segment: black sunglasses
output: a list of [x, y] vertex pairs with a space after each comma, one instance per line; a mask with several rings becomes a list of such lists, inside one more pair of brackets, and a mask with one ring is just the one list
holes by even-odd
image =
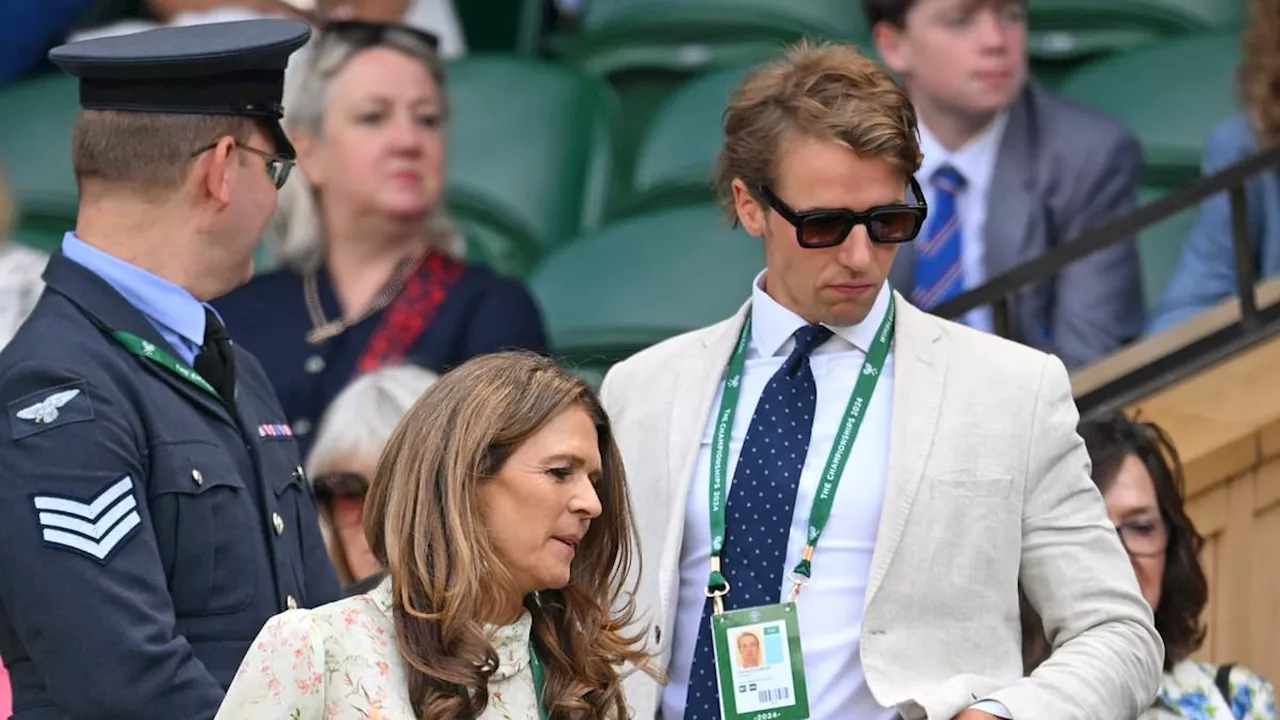
[[335, 37], [357, 48], [364, 48], [382, 44], [389, 38], [393, 41], [409, 38], [411, 43], [424, 45], [433, 53], [439, 53], [439, 39], [437, 35], [419, 28], [402, 24], [373, 22], [358, 20], [333, 20], [325, 22], [320, 33], [321, 38], [328, 37]]
[[[266, 170], [269, 177], [274, 183], [277, 190], [281, 189], [287, 180], [295, 163], [294, 160], [277, 154], [273, 154], [259, 149], [237, 143], [235, 149], [251, 153], [263, 158], [266, 162]], [[215, 142], [200, 148], [193, 153], [192, 158], [217, 147], [219, 143]]]
[[334, 472], [321, 475], [312, 479], [315, 496], [320, 503], [329, 503], [336, 499], [357, 498], [362, 498], [367, 492], [369, 484], [367, 479], [358, 473], [342, 472]]
[[922, 190], [913, 176], [908, 184], [916, 203], [897, 204], [874, 207], [861, 213], [847, 209], [824, 209], [797, 211], [780, 199], [769, 187], [762, 185], [758, 188], [759, 196], [795, 228], [798, 244], [802, 247], [812, 249], [833, 247], [841, 244], [857, 224], [865, 225], [871, 242], [879, 244], [898, 244], [912, 241], [921, 230], [927, 215], [927, 206]]

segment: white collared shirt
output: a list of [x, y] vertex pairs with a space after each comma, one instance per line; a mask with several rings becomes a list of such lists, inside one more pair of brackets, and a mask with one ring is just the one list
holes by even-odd
[[[813, 558], [813, 578], [799, 598], [799, 622], [812, 719], [891, 720], [896, 714], [878, 705], [866, 685], [859, 656], [862, 614], [887, 477], [894, 377], [894, 352], [890, 351], [838, 487], [830, 519]], [[866, 320], [853, 327], [830, 327], [835, 335], [811, 354], [810, 362], [818, 392], [810, 444], [801, 473], [780, 593], [783, 598], [790, 589], [789, 576], [805, 545], [807, 521], [818, 482], [870, 344], [888, 308], [892, 291], [884, 284]], [[709, 455], [719, 392], [707, 420], [690, 488], [679, 569], [680, 583], [668, 683], [662, 696], [662, 717], [667, 720], [683, 719], [690, 672], [702, 616], [709, 565]], [[731, 432], [727, 472], [730, 484], [756, 406], [764, 388], [794, 347], [793, 333], [807, 322], [769, 297], [761, 288], [763, 273], [754, 281], [751, 310], [752, 326], [739, 403]]]
[[[1001, 111], [983, 131], [953, 152], [947, 150], [937, 139], [922, 120], [919, 124], [923, 160], [916, 177], [926, 195], [930, 207], [936, 207], [936, 190], [930, 182], [934, 173], [943, 165], [951, 165], [965, 178], [966, 186], [957, 196], [956, 208], [961, 226], [962, 262], [966, 290], [978, 287], [987, 281], [985, 246], [985, 228], [990, 188], [1000, 147], [1008, 119], [1008, 111]], [[962, 318], [966, 325], [988, 332], [994, 332], [994, 317], [991, 307], [975, 308]]]

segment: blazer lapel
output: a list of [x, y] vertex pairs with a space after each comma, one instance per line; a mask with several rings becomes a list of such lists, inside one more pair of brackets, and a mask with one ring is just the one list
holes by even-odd
[[889, 465], [884, 500], [871, 567], [866, 600], [868, 606], [883, 580], [900, 540], [919, 488], [935, 432], [946, 372], [946, 357], [939, 342], [941, 336], [938, 321], [918, 310], [898, 294], [896, 304], [898, 316], [894, 342], [894, 393]]
[[1036, 162], [1036, 131], [1032, 106], [1036, 88], [1029, 82], [1013, 106], [1002, 138], [987, 200], [987, 210], [983, 233], [987, 277], [994, 277], [1039, 254], [1043, 249], [1034, 247], [1031, 226], [1039, 200], [1035, 189], [1034, 170]]
[[[707, 329], [694, 353], [679, 368], [672, 405], [668, 445], [668, 502], [672, 508], [665, 537], [679, 539], [683, 537], [686, 501], [693, 481], [692, 476], [706, 423], [739, 332], [751, 307], [748, 300], [733, 317]], [[660, 597], [663, 617], [667, 619], [666, 637], [671, 637], [672, 601], [677, 586], [681, 541], [666, 543], [659, 570], [661, 574]]]

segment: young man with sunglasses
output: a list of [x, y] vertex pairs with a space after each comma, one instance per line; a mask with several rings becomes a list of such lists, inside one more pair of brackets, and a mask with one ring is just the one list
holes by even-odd
[[[719, 324], [671, 339], [616, 365], [605, 379], [601, 393], [627, 466], [644, 557], [637, 595], [665, 688], [635, 674], [628, 690], [635, 718], [784, 718], [905, 720], [1128, 720], [1150, 704], [1163, 660], [1159, 636], [1088, 472], [1088, 458], [1074, 430], [1077, 418], [1064, 365], [1051, 355], [920, 312], [886, 281], [899, 247], [917, 237], [930, 213], [913, 178], [921, 161], [914, 107], [889, 75], [848, 46], [802, 46], [749, 75], [726, 110], [717, 184], [733, 219], [764, 244], [766, 268], [749, 289], [750, 299], [735, 316]], [[1054, 647], [1052, 660], [1026, 679], [1021, 664], [1020, 585], [1045, 622]], [[734, 665], [732, 638], [753, 631], [762, 638], [763, 665], [746, 671]]]
[[[923, 162], [917, 176], [929, 195], [935, 221], [923, 230], [920, 242], [900, 253], [890, 278], [915, 305], [927, 311], [1061, 245], [1084, 238], [1090, 230], [1129, 212], [1135, 205], [1142, 161], [1137, 139], [1118, 122], [1065, 100], [1028, 77], [1026, 0], [862, 0], [878, 52], [887, 66], [901, 77], [919, 114]], [[1059, 356], [1070, 370], [1102, 358], [1142, 334], [1145, 312], [1137, 245], [1130, 241], [1101, 250], [1071, 264], [1046, 281], [1026, 285], [1010, 297], [1007, 337]], [[998, 329], [992, 308], [982, 306], [959, 318], [968, 325], [990, 332]]]
[[294, 20], [259, 20], [167, 29], [66, 45], [51, 52], [51, 60], [80, 79], [81, 114], [73, 130], [73, 163], [82, 198], [76, 223], [43, 275], [48, 286], [30, 317], [0, 356], [0, 400], [7, 409], [0, 444], [0, 656], [11, 675], [16, 720], [52, 718], [212, 719], [249, 645], [269, 617], [290, 608], [323, 604], [339, 597], [337, 580], [320, 536], [314, 503], [283, 413], [257, 360], [234, 345], [209, 301], [250, 278], [254, 249], [292, 164], [293, 149], [278, 123], [284, 70], [289, 55], [309, 38], [308, 25]]

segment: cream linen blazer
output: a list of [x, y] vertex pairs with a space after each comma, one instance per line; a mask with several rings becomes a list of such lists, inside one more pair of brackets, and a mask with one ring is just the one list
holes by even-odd
[[[1129, 562], [1090, 475], [1090, 460], [1076, 430], [1078, 418], [1064, 365], [1053, 356], [925, 314], [898, 295], [890, 469], [866, 596], [860, 655], [869, 688], [880, 704], [896, 709], [905, 720], [947, 720], [980, 698], [1001, 701], [1017, 720], [1132, 720], [1153, 703], [1160, 681], [1164, 650]], [[748, 305], [727, 321], [665, 341], [613, 367], [600, 390], [625, 461], [642, 551], [637, 600], [658, 669], [669, 665], [686, 501], [703, 431]], [[1042, 617], [1053, 656], [1027, 678], [1022, 671], [1018, 583]], [[654, 719], [662, 689], [644, 674], [634, 672], [626, 683], [634, 718]]]

